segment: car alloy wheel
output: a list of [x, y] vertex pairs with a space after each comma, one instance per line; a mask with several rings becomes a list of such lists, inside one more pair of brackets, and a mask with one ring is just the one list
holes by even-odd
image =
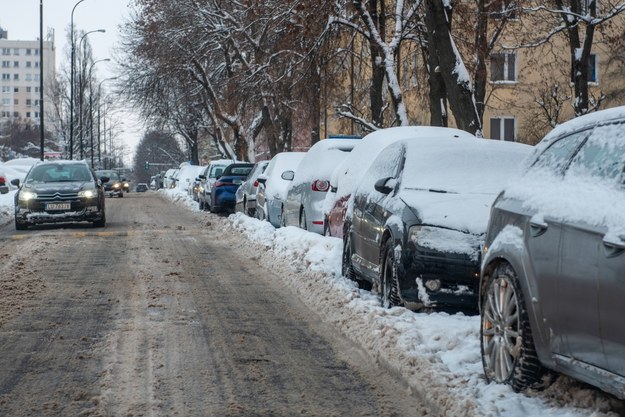
[[487, 278], [481, 311], [481, 352], [483, 365], [486, 378], [490, 381], [509, 384], [517, 392], [529, 387], [536, 388], [543, 387], [542, 377], [546, 374], [546, 369], [541, 365], [536, 352], [530, 327], [528, 315], [516, 273], [508, 263], [502, 263], [495, 268]]
[[382, 306], [385, 308], [389, 308], [394, 306], [398, 306], [402, 304], [399, 294], [397, 274], [397, 265], [395, 257], [395, 250], [392, 239], [390, 239], [385, 243], [384, 250], [384, 256], [380, 279], [380, 295]]

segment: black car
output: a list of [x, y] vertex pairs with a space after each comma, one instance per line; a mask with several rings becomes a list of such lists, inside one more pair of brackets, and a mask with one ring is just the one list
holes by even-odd
[[92, 222], [95, 227], [105, 227], [105, 202], [104, 193], [94, 173], [84, 161], [57, 160], [39, 162], [32, 167], [21, 185], [18, 179], [12, 181], [13, 185], [20, 187], [15, 196], [15, 226], [17, 230], [24, 230], [30, 225], [46, 223], [75, 222]]
[[[378, 291], [384, 306], [403, 305], [411, 309], [436, 308], [447, 310], [478, 312], [479, 251], [487, 223], [491, 204], [509, 179], [520, 172], [522, 162], [532, 148], [526, 145], [508, 142], [455, 137], [455, 130], [443, 128], [432, 128], [421, 138], [399, 141], [382, 150], [361, 181], [346, 214], [344, 237], [343, 266], [344, 275]], [[488, 176], [484, 175], [484, 166], [489, 168]]]
[[[115, 196], [119, 197], [123, 197], [123, 192], [124, 186], [122, 181], [119, 175], [116, 171], [112, 170], [97, 170], [96, 173], [97, 177], [102, 180], [104, 191], [106, 196], [110, 196], [111, 197]], [[106, 182], [102, 179], [107, 178]]]

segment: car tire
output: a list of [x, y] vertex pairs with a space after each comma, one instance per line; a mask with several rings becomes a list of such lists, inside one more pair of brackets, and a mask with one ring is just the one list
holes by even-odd
[[529, 388], [539, 389], [544, 387], [545, 382], [543, 377], [549, 372], [543, 367], [538, 358], [534, 343], [525, 302], [516, 272], [508, 263], [501, 263], [488, 275], [481, 304], [480, 327], [481, 356], [485, 375], [488, 381], [508, 384], [517, 392]]
[[118, 196], [119, 198], [123, 198], [123, 192], [120, 192]]
[[394, 306], [400, 306], [403, 304], [400, 296], [397, 275], [398, 266], [395, 257], [395, 247], [392, 239], [388, 239], [384, 246], [384, 254], [380, 276], [379, 288], [381, 303], [384, 308], [390, 308]]
[[307, 227], [307, 222], [305, 209], [303, 207], [300, 209], [299, 224], [299, 228], [303, 229], [304, 230], [308, 230]]
[[351, 238], [348, 230], [344, 231], [342, 262], [342, 275], [348, 279], [356, 282], [360, 289], [371, 290], [371, 285], [368, 281], [360, 279], [358, 277], [354, 270], [351, 259], [352, 254], [351, 245]]
[[100, 228], [105, 227], [106, 221], [106, 217], [104, 212], [102, 215], [102, 218], [93, 222], [93, 226], [97, 228]]
[[18, 230], [27, 230], [28, 228], [28, 224], [24, 222], [25, 223], [19, 222], [16, 219], [15, 224], [15, 229]]

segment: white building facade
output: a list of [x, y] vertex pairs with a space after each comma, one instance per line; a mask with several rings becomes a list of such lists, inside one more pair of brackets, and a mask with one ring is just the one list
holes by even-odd
[[[41, 63], [40, 44], [39, 40], [26, 41], [22, 40], [10, 40], [6, 31], [0, 29], [0, 123], [15, 121], [29, 122], [38, 125], [40, 114], [40, 67]], [[55, 48], [53, 35], [49, 35], [43, 44], [44, 92], [46, 87], [55, 79]], [[47, 106], [44, 98], [44, 115], [46, 115]]]

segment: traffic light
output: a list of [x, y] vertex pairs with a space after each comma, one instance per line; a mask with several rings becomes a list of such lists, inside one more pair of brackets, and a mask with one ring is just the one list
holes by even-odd
[[146, 161], [144, 166], [145, 170], [148, 170], [149, 168], [149, 163], [150, 162]]

